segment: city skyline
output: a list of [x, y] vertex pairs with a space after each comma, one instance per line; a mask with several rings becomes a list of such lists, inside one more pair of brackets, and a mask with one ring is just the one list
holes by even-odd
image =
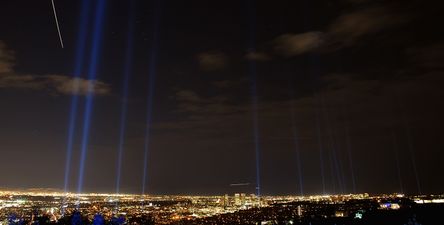
[[332, 221], [363, 224], [373, 224], [372, 221], [386, 222], [383, 224], [404, 223], [408, 221], [419, 221], [426, 224], [439, 218], [438, 212], [443, 209], [444, 195], [434, 195], [408, 196], [401, 194], [392, 194], [374, 195], [364, 194], [301, 196], [265, 196], [259, 197], [253, 194], [237, 193], [233, 195], [211, 196], [149, 196], [113, 194], [71, 194], [37, 191], [32, 192], [0, 191], [0, 222], [11, 224], [27, 222], [33, 223], [37, 222], [45, 224], [72, 224], [81, 217], [82, 224], [102, 224], [106, 221], [115, 224], [255, 224], [304, 224], [314, 222], [324, 224], [332, 224]]

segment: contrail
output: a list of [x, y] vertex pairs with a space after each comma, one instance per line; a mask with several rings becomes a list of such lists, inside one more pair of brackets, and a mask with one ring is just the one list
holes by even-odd
[[53, 10], [54, 14], [54, 16], [56, 24], [57, 29], [60, 42], [62, 48], [64, 48], [63, 40], [62, 37], [60, 29], [57, 15], [55, 6], [54, 1], [55, 0], [51, 0]]
[[247, 186], [251, 184], [249, 183], [233, 183], [228, 186]]

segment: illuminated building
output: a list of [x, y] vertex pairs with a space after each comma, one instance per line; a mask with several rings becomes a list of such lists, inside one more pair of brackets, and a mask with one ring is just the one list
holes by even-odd
[[236, 206], [240, 206], [242, 205], [241, 198], [239, 193], [235, 193], [234, 196], [234, 205]]

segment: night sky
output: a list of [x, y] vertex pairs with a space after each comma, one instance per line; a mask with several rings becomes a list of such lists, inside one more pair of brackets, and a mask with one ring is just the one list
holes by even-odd
[[[93, 5], [86, 27], [86, 46], [82, 58], [85, 65], [80, 73], [78, 92], [73, 89], [81, 16], [81, 1], [55, 1], [65, 48], [60, 46], [50, 0], [44, 1], [3, 1], [0, 5], [0, 188], [63, 188], [71, 101], [74, 95], [78, 96], [79, 106], [69, 180], [69, 191], [76, 191], [86, 95], [93, 95], [91, 125], [85, 164], [83, 191], [115, 192], [122, 102], [127, 106], [121, 185], [120, 192], [141, 193], [147, 120], [147, 111], [151, 111], [146, 190], [148, 194], [222, 194], [242, 191], [254, 193], [256, 184], [256, 143], [259, 148], [260, 183], [262, 194], [301, 194], [301, 183], [305, 194], [327, 193], [367, 192], [372, 193], [419, 193], [418, 183], [422, 193], [439, 193], [443, 191], [444, 125], [444, 39], [442, 9], [434, 1], [376, 0], [211, 1], [205, 0], [181, 1], [135, 1], [132, 9], [129, 1], [107, 0], [99, 42], [96, 79], [91, 81], [88, 77], [94, 40], [96, 10]], [[124, 80], [127, 52], [131, 55], [128, 99], [124, 97]], [[229, 187], [233, 183], [251, 183], [245, 187]], [[134, 26], [133, 39], [129, 33], [129, 23]], [[87, 87], [92, 82], [96, 85], [92, 93]], [[128, 37], [134, 48], [128, 51]]]

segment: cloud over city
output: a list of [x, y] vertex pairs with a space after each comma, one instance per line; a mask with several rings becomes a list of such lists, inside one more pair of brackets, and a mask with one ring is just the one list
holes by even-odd
[[65, 75], [47, 75], [25, 74], [21, 74], [14, 70], [14, 66], [16, 59], [12, 50], [9, 50], [7, 46], [4, 42], [0, 41], [0, 88], [7, 89], [15, 89], [37, 91], [45, 91], [54, 95], [86, 95], [89, 93], [96, 95], [107, 95], [111, 93], [111, 89], [110, 85], [102, 81], [96, 80], [90, 80], [82, 78], [78, 78]]

